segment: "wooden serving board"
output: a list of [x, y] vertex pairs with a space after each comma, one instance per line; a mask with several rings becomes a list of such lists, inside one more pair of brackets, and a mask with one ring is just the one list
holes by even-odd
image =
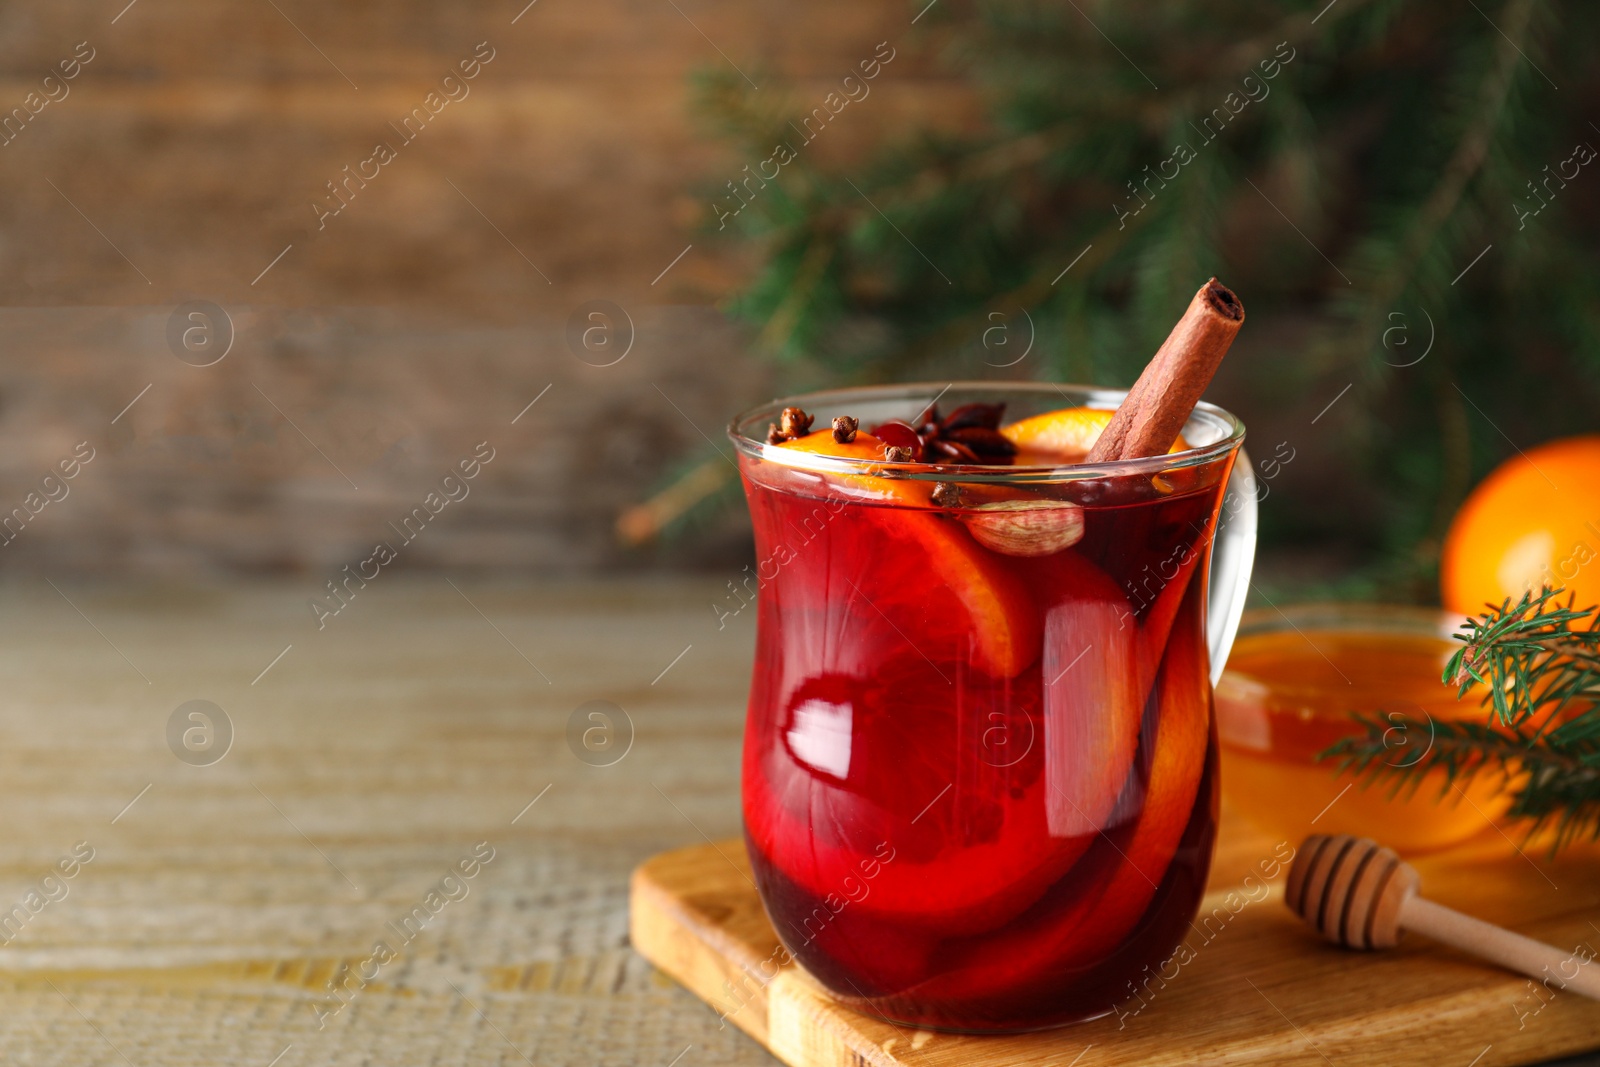
[[[1285, 869], [1264, 877], [1277, 850], [1287, 848], [1225, 813], [1218, 853], [1187, 963], [1148, 982], [1142, 1004], [1134, 999], [1118, 1015], [1038, 1034], [982, 1037], [917, 1030], [871, 1018], [835, 1004], [814, 980], [794, 965], [775, 970], [779, 944], [759, 902], [742, 842], [730, 839], [660, 854], [635, 870], [631, 893], [631, 936], [635, 949], [793, 1067], [996, 1065], [1095, 1067], [1208, 1063], [1481, 1067], [1531, 1063], [1600, 1047], [1600, 1004], [1539, 986], [1413, 936], [1388, 953], [1355, 953], [1320, 942], [1282, 903]], [[1552, 861], [1543, 852], [1521, 851], [1491, 828], [1464, 846], [1416, 861], [1427, 896], [1562, 947], [1600, 949], [1600, 850], [1580, 847]]]

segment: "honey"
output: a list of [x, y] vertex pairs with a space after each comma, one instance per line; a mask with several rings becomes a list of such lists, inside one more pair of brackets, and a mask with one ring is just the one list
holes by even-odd
[[1263, 828], [1295, 843], [1311, 832], [1366, 835], [1404, 852], [1438, 849], [1489, 829], [1510, 804], [1503, 781], [1493, 776], [1447, 784], [1442, 772], [1431, 772], [1395, 793], [1396, 780], [1386, 776], [1370, 784], [1338, 771], [1338, 760], [1317, 761], [1316, 756], [1344, 737], [1365, 732], [1351, 713], [1391, 719], [1383, 761], [1403, 768], [1424, 758], [1434, 741], [1434, 722], [1486, 718], [1475, 694], [1458, 701], [1455, 688], [1440, 681], [1445, 665], [1460, 643], [1450, 636], [1461, 620], [1439, 611], [1379, 605], [1331, 605], [1254, 612], [1245, 619], [1215, 694], [1225, 798], [1235, 809]]

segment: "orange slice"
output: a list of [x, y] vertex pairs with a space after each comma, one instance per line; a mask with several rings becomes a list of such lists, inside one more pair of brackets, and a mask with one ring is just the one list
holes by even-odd
[[[884, 561], [873, 578], [874, 600], [908, 597], [915, 603], [926, 605], [925, 581], [930, 573], [952, 594], [962, 610], [943, 616], [936, 612], [914, 630], [928, 640], [947, 632], [952, 642], [970, 640], [972, 662], [985, 672], [1002, 679], [1016, 676], [1039, 656], [1039, 623], [1026, 588], [973, 540], [960, 524], [925, 509], [931, 496], [931, 483], [866, 474], [829, 474], [828, 478], [853, 490], [861, 490], [900, 506], [860, 508], [856, 517], [877, 527], [888, 538]], [[831, 430], [819, 430], [776, 447], [861, 460], [883, 460], [885, 442], [861, 431], [850, 442], [837, 442]], [[885, 569], [898, 565], [904, 566], [904, 576], [888, 577]]]
[[1149, 789], [1133, 832], [1122, 848], [1122, 864], [1094, 903], [1065, 929], [1052, 930], [1048, 940], [1072, 946], [1080, 959], [1091, 960], [1113, 951], [1141, 917], [1164, 877], [1193, 812], [1207, 759], [1211, 716], [1210, 687], [1207, 660], [1198, 634], [1175, 635], [1169, 645], [1165, 667], [1159, 679], [1161, 706], [1149, 776]]
[[[812, 432], [800, 438], [783, 442], [775, 447], [819, 455], [870, 461], [885, 461], [886, 442], [870, 434], [858, 431], [851, 442], [838, 442], [830, 428]], [[924, 506], [929, 503], [932, 489], [931, 484], [869, 474], [830, 474], [826, 475], [838, 485], [907, 505]]]
[[1199, 792], [1207, 763], [1211, 721], [1210, 685], [1201, 637], [1197, 632], [1175, 634], [1160, 677], [1156, 679], [1161, 707], [1155, 727], [1147, 785], [1134, 825], [1121, 846], [1100, 856], [1111, 863], [1110, 871], [1085, 871], [1079, 893], [1065, 900], [1065, 907], [1041, 913], [1037, 920], [980, 941], [950, 956], [951, 969], [916, 986], [914, 993], [932, 1003], [944, 998], [980, 998], [992, 1004], [1026, 996], [1042, 979], [1075, 967], [1081, 970], [1098, 966], [1132, 935], [1162, 883], [1198, 804], [1208, 802]]
[[1050, 837], [1080, 840], [1080, 853], [1102, 831], [1114, 826], [1116, 806], [1139, 744], [1145, 690], [1141, 688], [1137, 627], [1128, 625], [1130, 615], [1126, 599], [1119, 597], [1071, 601], [1053, 606], [1045, 621], [1043, 658], [1045, 750], [1047, 790], [1045, 798]]
[[[1078, 460], [1089, 452], [1113, 416], [1114, 411], [1100, 408], [1074, 407], [1042, 413], [1001, 427], [999, 432], [1018, 448], [1017, 464], [1047, 463], [1064, 458]], [[1180, 437], [1169, 452], [1185, 451], [1189, 445]]]
[[947, 620], [932, 610], [916, 631], [931, 644], [943, 633], [948, 635], [942, 643], [970, 642], [971, 662], [984, 672], [998, 678], [1014, 678], [1039, 657], [1041, 642], [1038, 616], [1025, 585], [978, 545], [960, 524], [936, 513], [907, 509], [863, 508], [892, 541], [913, 542], [920, 552], [888, 550], [906, 566], [903, 579], [885, 580], [887, 560], [874, 577], [874, 588], [888, 591], [874, 596], [877, 603], [907, 599], [926, 606], [932, 603], [925, 588], [929, 574], [956, 598], [963, 611]]
[[1073, 407], [1042, 413], [1001, 427], [999, 432], [1021, 450], [1067, 455], [1084, 455], [1090, 450], [1114, 414], [1112, 410], [1084, 407]]
[[[1051, 610], [1042, 662], [1055, 686], [1041, 685], [1036, 608], [1016, 600], [1028, 591], [1002, 569], [982, 582], [941, 556], [923, 539], [931, 527], [965, 541], [960, 525], [932, 513], [861, 507], [888, 519], [911, 519], [902, 542], [889, 542], [875, 521], [857, 527], [878, 567], [870, 587], [875, 601], [851, 607], [849, 648], [841, 644], [827, 674], [813, 674], [789, 691], [771, 717], [778, 738], [746, 747], [744, 802], [749, 839], [788, 879], [818, 898], [840, 893], [841, 879], [883, 841], [897, 850], [851, 911], [893, 929], [932, 929], [942, 938], [975, 936], [1009, 923], [1034, 904], [1092, 847], [1116, 802], [1137, 749], [1142, 704], [1133, 649], [1136, 629], [1116, 624], [1130, 613], [1125, 595], [1112, 579], [1072, 551], [1051, 559], [1054, 583], [1071, 590]], [[829, 630], [810, 605], [789, 600], [779, 604], [785, 643], [814, 650], [828, 648]], [[1009, 658], [1025, 670], [1017, 679], [985, 678], [950, 659], [971, 640], [973, 667]], [[847, 604], [863, 579], [831, 565], [826, 596]], [[959, 586], [990, 589], [987, 609], [969, 601], [959, 610], [949, 603]], [[1012, 635], [1015, 648], [991, 647], [979, 634], [987, 625]], [[1082, 655], [1076, 637], [1107, 643], [1112, 651]], [[967, 616], [962, 634], [940, 634], [946, 616]], [[963, 687], [956, 701], [934, 671]], [[903, 642], [911, 632], [934, 664]], [[777, 694], [752, 695], [756, 707]], [[1064, 779], [1057, 760], [1071, 762]]]
[[802, 437], [782, 442], [778, 447], [823, 455], [865, 460], [884, 460], [885, 442], [863, 431], [858, 431], [850, 442], [841, 442], [835, 439], [832, 429], [823, 429], [811, 432]]

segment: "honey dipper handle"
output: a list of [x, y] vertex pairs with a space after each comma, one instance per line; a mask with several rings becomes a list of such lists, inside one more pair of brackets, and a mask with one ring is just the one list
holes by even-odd
[[1590, 960], [1461, 913], [1413, 894], [1401, 906], [1399, 921], [1401, 926], [1547, 984], [1553, 990], [1566, 989], [1600, 1001], [1600, 959]]

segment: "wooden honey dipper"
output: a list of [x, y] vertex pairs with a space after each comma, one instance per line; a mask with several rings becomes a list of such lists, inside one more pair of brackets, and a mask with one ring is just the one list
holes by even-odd
[[1343, 835], [1313, 835], [1307, 838], [1292, 864], [1284, 893], [1287, 905], [1332, 942], [1355, 949], [1384, 948], [1395, 946], [1402, 930], [1411, 930], [1538, 980], [1554, 979], [1557, 986], [1600, 1000], [1600, 970], [1584, 960], [1572, 968], [1573, 954], [1461, 913], [1419, 896], [1418, 872], [1393, 851], [1369, 839]]

